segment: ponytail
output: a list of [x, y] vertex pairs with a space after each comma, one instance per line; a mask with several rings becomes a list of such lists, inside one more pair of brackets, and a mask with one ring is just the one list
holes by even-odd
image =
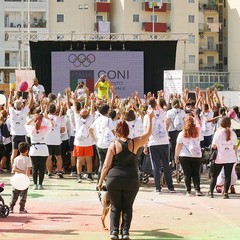
[[225, 130], [226, 136], [226, 141], [229, 141], [231, 138], [231, 132], [229, 127], [228, 126]]

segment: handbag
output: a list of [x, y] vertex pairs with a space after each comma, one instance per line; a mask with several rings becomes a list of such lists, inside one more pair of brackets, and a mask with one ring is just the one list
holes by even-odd
[[210, 167], [209, 178], [211, 178], [213, 176], [214, 172], [215, 161], [217, 156], [218, 152], [217, 148], [214, 149], [212, 148], [211, 147], [209, 159]]
[[216, 159], [218, 151], [217, 148], [213, 149], [212, 147], [210, 151], [209, 162], [214, 162]]

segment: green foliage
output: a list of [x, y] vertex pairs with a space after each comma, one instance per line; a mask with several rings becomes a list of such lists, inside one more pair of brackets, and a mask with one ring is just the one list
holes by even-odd
[[216, 83], [213, 84], [210, 88], [211, 91], [215, 89], [219, 90], [217, 91], [222, 91], [224, 87], [224, 85], [216, 82]]

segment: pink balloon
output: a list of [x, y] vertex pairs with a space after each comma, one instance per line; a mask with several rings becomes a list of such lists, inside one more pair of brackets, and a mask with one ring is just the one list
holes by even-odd
[[22, 82], [21, 81], [19, 85], [19, 89], [21, 92], [25, 92], [28, 88], [28, 84], [27, 81], [23, 81]]

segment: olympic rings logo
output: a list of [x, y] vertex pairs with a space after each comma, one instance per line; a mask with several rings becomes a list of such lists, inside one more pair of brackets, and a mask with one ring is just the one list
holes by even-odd
[[87, 56], [84, 54], [80, 54], [78, 55], [74, 54], [70, 54], [68, 57], [68, 61], [74, 65], [76, 67], [80, 67], [82, 64], [84, 67], [88, 67], [94, 62], [95, 62], [96, 57], [92, 54], [88, 54]]

